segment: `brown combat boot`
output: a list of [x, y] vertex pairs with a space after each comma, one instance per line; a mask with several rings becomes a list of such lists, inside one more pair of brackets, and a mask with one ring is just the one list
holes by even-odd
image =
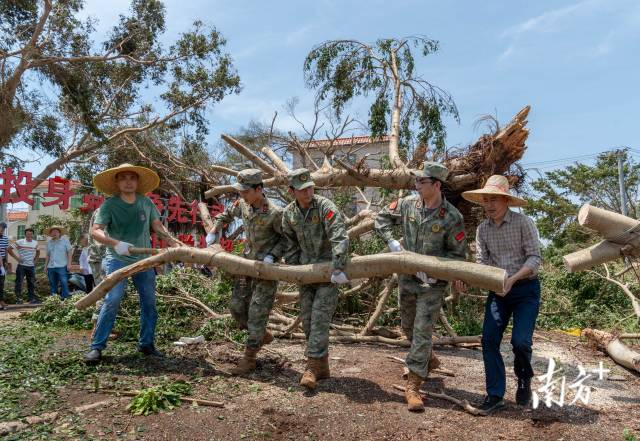
[[265, 330], [265, 333], [262, 340], [261, 345], [262, 346], [270, 344], [274, 339], [273, 335], [268, 331], [270, 330]]
[[300, 381], [300, 385], [310, 390], [314, 390], [316, 387], [317, 381], [319, 378], [319, 367], [321, 363], [321, 359], [308, 358], [307, 363], [307, 367]]
[[423, 379], [413, 372], [409, 372], [408, 377], [406, 384], [405, 391], [405, 396], [408, 406], [409, 411], [419, 412], [424, 411], [424, 407], [423, 403], [422, 398], [419, 392], [420, 386], [422, 385]]
[[318, 360], [318, 367], [317, 380], [321, 380], [330, 378], [330, 371], [328, 359], [328, 354], [323, 357], [319, 359]]
[[259, 350], [246, 347], [243, 358], [240, 359], [236, 367], [231, 369], [230, 371], [232, 375], [245, 375], [256, 369], [256, 356]]

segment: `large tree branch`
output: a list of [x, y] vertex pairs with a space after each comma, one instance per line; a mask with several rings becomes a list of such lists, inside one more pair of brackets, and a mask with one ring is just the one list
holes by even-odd
[[[169, 262], [177, 262], [194, 263], [217, 267], [235, 275], [242, 275], [254, 278], [283, 281], [300, 284], [325, 283], [330, 281], [332, 271], [330, 262], [326, 262], [306, 265], [276, 265], [247, 259], [225, 252], [218, 245], [205, 249], [183, 247], [166, 249], [161, 251], [148, 249], [131, 249], [133, 253], [156, 254], [108, 275], [90, 294], [77, 302], [76, 306], [81, 309], [91, 305], [101, 298], [120, 281], [141, 271]], [[395, 253], [389, 253], [355, 257], [348, 263], [345, 272], [350, 280], [386, 276], [394, 273], [411, 274], [421, 271], [427, 272], [430, 276], [442, 280], [461, 280], [469, 285], [493, 291], [501, 291], [507, 274], [502, 269], [469, 262], [429, 256], [404, 251]]]

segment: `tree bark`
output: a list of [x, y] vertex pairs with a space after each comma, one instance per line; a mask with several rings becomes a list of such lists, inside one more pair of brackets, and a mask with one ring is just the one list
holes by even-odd
[[[289, 265], [267, 264], [263, 262], [246, 259], [226, 252], [219, 246], [213, 246], [206, 249], [200, 249], [185, 247], [169, 248], [161, 251], [153, 249], [129, 249], [133, 253], [153, 255], [108, 275], [94, 290], [76, 303], [77, 309], [84, 309], [105, 296], [116, 284], [138, 272], [169, 262], [181, 261], [187, 263], [194, 263], [217, 267], [235, 275], [242, 275], [260, 279], [285, 281], [298, 284], [327, 283], [330, 279], [332, 270], [330, 261], [306, 265]], [[345, 272], [350, 279], [357, 279], [375, 277], [383, 277], [394, 273], [411, 274], [423, 271], [438, 279], [451, 281], [462, 280], [468, 285], [499, 292], [502, 288], [506, 273], [502, 269], [474, 263], [430, 256], [426, 256], [406, 251], [355, 257], [346, 265]]]
[[599, 330], [587, 328], [582, 331], [582, 335], [595, 343], [601, 349], [606, 351], [615, 362], [627, 368], [636, 372], [640, 372], [640, 353], [633, 350], [623, 343], [615, 335]]

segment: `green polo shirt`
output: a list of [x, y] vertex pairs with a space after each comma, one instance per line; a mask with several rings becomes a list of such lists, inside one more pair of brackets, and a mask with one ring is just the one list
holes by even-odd
[[[130, 243], [135, 247], [146, 248], [151, 248], [151, 221], [160, 218], [157, 208], [148, 197], [136, 194], [136, 199], [134, 203], [127, 203], [118, 196], [114, 196], [106, 199], [99, 209], [95, 219], [96, 224], [105, 225], [108, 236], [114, 239]], [[122, 256], [117, 254], [112, 247], [107, 247], [106, 258], [115, 258], [128, 264], [133, 263], [146, 257], [145, 255]]]

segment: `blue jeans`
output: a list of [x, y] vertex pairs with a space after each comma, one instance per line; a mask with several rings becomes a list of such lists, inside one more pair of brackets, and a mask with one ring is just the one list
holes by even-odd
[[51, 295], [58, 295], [58, 285], [61, 284], [61, 298], [64, 299], [68, 298], [70, 296], [68, 286], [68, 272], [66, 267], [56, 267], [52, 268], [48, 268], [47, 272], [50, 288]]
[[[134, 285], [139, 295], [140, 305], [140, 327], [139, 348], [154, 346], [155, 329], [157, 320], [156, 299], [155, 293], [156, 289], [156, 277], [154, 269], [132, 275]], [[120, 282], [111, 289], [106, 296], [100, 310], [95, 331], [90, 349], [97, 349], [102, 350], [106, 347], [108, 338], [114, 324], [120, 303], [125, 293], [127, 279]], [[110, 274], [128, 265], [120, 260], [112, 258], [106, 261], [106, 273]]]
[[486, 301], [482, 337], [483, 356], [487, 394], [503, 398], [505, 391], [506, 376], [504, 362], [500, 352], [500, 346], [504, 332], [513, 314], [513, 324], [511, 342], [514, 355], [514, 371], [517, 378], [528, 379], [534, 376], [531, 364], [532, 352], [532, 339], [540, 303], [540, 283], [538, 279], [518, 282], [505, 297], [496, 296], [494, 293], [490, 293]]

